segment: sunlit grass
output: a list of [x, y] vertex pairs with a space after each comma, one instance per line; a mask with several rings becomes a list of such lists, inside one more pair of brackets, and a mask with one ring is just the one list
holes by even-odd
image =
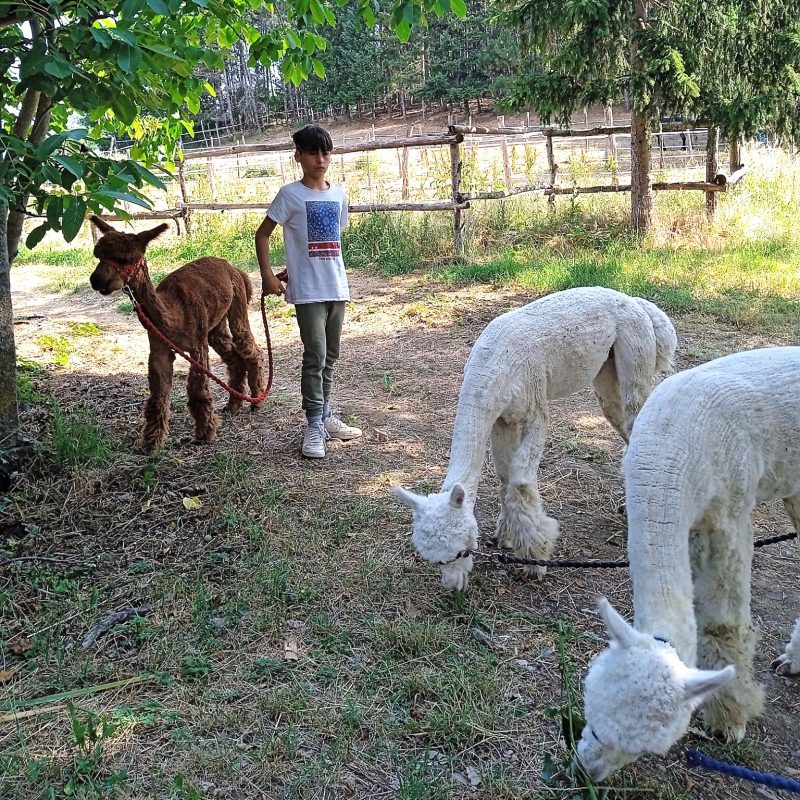
[[[628, 231], [629, 195], [592, 195], [558, 199], [556, 213], [551, 213], [544, 198], [536, 193], [502, 201], [474, 202], [466, 216], [466, 253], [462, 263], [452, 262], [453, 221], [450, 214], [400, 212], [351, 215], [351, 226], [343, 232], [343, 250], [348, 268], [389, 277], [423, 271], [429, 280], [447, 285], [482, 282], [543, 293], [584, 285], [602, 285], [649, 297], [671, 311], [702, 310], [732, 324], [785, 328], [800, 325], [800, 162], [788, 155], [756, 151], [751, 156], [754, 171], [740, 184], [719, 197], [719, 208], [714, 221], [706, 221], [702, 192], [663, 192], [656, 197], [656, 224], [645, 240], [636, 240]], [[247, 271], [258, 270], [252, 238], [262, 214], [228, 215], [194, 214], [192, 236], [177, 236], [172, 229], [148, 250], [150, 269], [156, 282], [177, 266], [204, 255], [223, 257]], [[50, 291], [75, 291], [87, 285], [94, 262], [87, 232], [74, 248], [64, 248], [54, 242], [31, 251], [23, 249], [15, 267], [41, 261], [52, 266]], [[273, 234], [272, 262], [277, 268], [285, 262], [280, 228]]]

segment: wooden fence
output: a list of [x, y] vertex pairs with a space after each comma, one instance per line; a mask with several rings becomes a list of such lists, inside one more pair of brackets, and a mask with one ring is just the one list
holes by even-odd
[[[333, 155], [340, 155], [392, 149], [399, 150], [398, 161], [401, 177], [401, 201], [388, 203], [351, 204], [349, 210], [354, 213], [393, 211], [449, 212], [453, 214], [453, 256], [458, 259], [464, 255], [464, 228], [466, 212], [472, 201], [491, 201], [540, 190], [548, 199], [549, 208], [554, 209], [557, 196], [630, 191], [630, 184], [619, 184], [614, 171], [611, 185], [562, 185], [560, 167], [556, 157], [556, 142], [581, 138], [588, 149], [589, 140], [604, 140], [610, 159], [619, 164], [620, 145], [617, 137], [630, 136], [630, 125], [611, 125], [587, 129], [471, 126], [449, 125], [447, 134], [427, 134], [334, 147]], [[294, 146], [290, 138], [279, 142], [228, 145], [206, 150], [185, 151], [178, 171], [181, 199], [174, 208], [129, 214], [132, 219], [173, 219], [180, 230], [178, 221], [182, 219], [187, 233], [192, 233], [192, 212], [219, 211], [267, 211], [269, 202], [215, 202], [213, 160], [233, 156], [294, 151]], [[718, 133], [710, 137], [706, 128], [682, 124], [668, 124], [652, 135], [663, 166], [666, 136], [672, 134], [681, 136], [684, 148], [692, 156], [699, 139], [705, 139], [706, 181], [659, 181], [652, 184], [655, 191], [690, 190], [706, 192], [708, 213], [713, 213], [717, 194], [738, 182], [747, 173], [747, 168], [732, 164], [730, 176], [717, 173]], [[450, 197], [446, 200], [413, 201], [409, 199], [408, 161], [410, 148], [449, 147]], [[462, 152], [465, 136], [481, 138], [501, 147], [504, 190], [480, 192], [463, 192], [461, 187], [464, 162]], [[547, 157], [547, 181], [514, 186], [508, 142], [518, 137], [526, 142], [544, 142]], [[196, 159], [206, 159], [212, 198], [212, 202], [192, 202], [185, 175], [185, 164]], [[106, 220], [120, 220], [119, 216], [103, 215]]]

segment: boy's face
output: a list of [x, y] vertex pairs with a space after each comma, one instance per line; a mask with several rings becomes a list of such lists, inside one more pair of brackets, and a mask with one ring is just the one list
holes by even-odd
[[315, 152], [309, 153], [296, 150], [294, 158], [300, 165], [304, 175], [317, 178], [322, 178], [326, 173], [330, 165], [331, 153], [319, 150]]

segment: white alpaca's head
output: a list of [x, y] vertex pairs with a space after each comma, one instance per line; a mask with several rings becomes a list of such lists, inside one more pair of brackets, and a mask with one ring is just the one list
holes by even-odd
[[477, 547], [478, 527], [471, 507], [466, 501], [465, 489], [457, 483], [452, 489], [424, 496], [413, 493], [399, 486], [394, 487], [393, 492], [399, 500], [410, 507], [413, 513], [412, 542], [419, 555], [426, 560], [440, 567], [442, 574], [442, 586], [446, 589], [463, 590], [467, 588], [470, 572], [473, 566], [472, 551]]
[[600, 597], [597, 604], [610, 638], [610, 647], [594, 658], [585, 680], [585, 708], [586, 724], [578, 748], [578, 758], [583, 768], [593, 780], [600, 781], [645, 753], [665, 754], [687, 731], [692, 713], [714, 691], [733, 679], [735, 672], [732, 664], [720, 670], [699, 670], [686, 666], [670, 644], [636, 630], [619, 615], [605, 598]]

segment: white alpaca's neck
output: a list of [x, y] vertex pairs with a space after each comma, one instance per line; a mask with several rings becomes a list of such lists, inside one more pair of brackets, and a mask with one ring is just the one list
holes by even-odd
[[[679, 502], [684, 491], [675, 486], [675, 491], [665, 492], [661, 486], [658, 499], [647, 497], [646, 491], [639, 495], [629, 490], [627, 503], [628, 525], [628, 551], [634, 594], [635, 629], [663, 638], [675, 647], [683, 662], [689, 666], [696, 665], [697, 637], [688, 535], [690, 524]], [[673, 501], [665, 504], [665, 496]]]
[[449, 467], [441, 490], [449, 490], [457, 483], [464, 487], [469, 505], [474, 505], [481, 473], [486, 455], [486, 446], [494, 423], [501, 412], [499, 398], [505, 385], [498, 368], [492, 368], [483, 361], [477, 365], [471, 357], [466, 370], [458, 402], [454, 423]]

